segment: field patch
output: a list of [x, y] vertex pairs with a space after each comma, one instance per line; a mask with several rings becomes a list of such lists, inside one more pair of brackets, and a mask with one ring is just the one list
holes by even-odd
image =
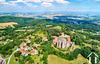
[[53, 25], [46, 25], [46, 27], [51, 27]]
[[55, 55], [48, 55], [48, 64], [82, 64], [86, 62], [88, 63], [89, 62], [87, 58], [86, 60], [80, 53], [77, 58], [78, 59], [70, 60], [72, 61], [66, 60]]
[[14, 26], [14, 24], [18, 25], [18, 23], [12, 22], [8, 22], [6, 23], [0, 23], [0, 29], [2, 29], [8, 26], [10, 26], [14, 28], [13, 24]]
[[40, 31], [42, 30], [38, 31], [32, 34], [34, 35], [38, 35], [39, 37], [46, 38], [47, 36], [47, 32], [45, 31]]
[[61, 26], [56, 26], [54, 27], [50, 28], [52, 29], [57, 29], [61, 30]]
[[13, 56], [15, 55], [13, 55], [10, 60], [10, 63], [8, 64], [19, 64], [19, 61], [16, 61], [16, 57]]

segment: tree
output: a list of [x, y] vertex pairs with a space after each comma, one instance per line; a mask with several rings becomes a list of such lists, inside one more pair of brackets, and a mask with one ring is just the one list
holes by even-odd
[[25, 61], [28, 61], [32, 59], [30, 56], [27, 56], [25, 59]]
[[29, 61], [30, 64], [34, 64], [34, 60], [32, 59], [30, 60]]
[[84, 64], [88, 64], [88, 62], [84, 62], [86, 63], [82, 63]]
[[18, 51], [15, 53], [14, 54], [15, 57], [18, 57], [22, 54], [20, 53], [22, 52]]

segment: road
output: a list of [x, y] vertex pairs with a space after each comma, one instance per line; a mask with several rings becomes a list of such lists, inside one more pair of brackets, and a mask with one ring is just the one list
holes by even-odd
[[8, 63], [6, 64], [9, 64], [11, 58], [15, 52], [20, 50], [21, 49], [16, 49], [10, 56], [8, 59]]
[[5, 63], [6, 64], [6, 61], [5, 60], [9, 59], [8, 60], [7, 64], [9, 64], [10, 60], [14, 53], [20, 50], [21, 49], [16, 49], [10, 56], [9, 58], [4, 59], [2, 57], [0, 53], [0, 59], [2, 59]]

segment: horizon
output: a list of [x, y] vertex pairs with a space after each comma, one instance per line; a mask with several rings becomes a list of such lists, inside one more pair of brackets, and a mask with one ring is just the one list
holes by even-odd
[[100, 9], [99, 5], [100, 7], [100, 0], [73, 0], [75, 1], [71, 0], [0, 0], [0, 12], [98, 12], [99, 13]]

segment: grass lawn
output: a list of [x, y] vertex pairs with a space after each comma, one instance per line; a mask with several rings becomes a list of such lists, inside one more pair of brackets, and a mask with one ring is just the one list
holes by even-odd
[[6, 59], [7, 58], [11, 55], [9, 55], [3, 56], [2, 54], [2, 58]]
[[14, 30], [17, 31], [26, 31], [24, 30]]
[[55, 55], [48, 55], [48, 64], [82, 64], [86, 62], [89, 62], [87, 58], [86, 60], [80, 53], [77, 58], [78, 59], [71, 60], [71, 61], [63, 59], [63, 58], [58, 57]]
[[[93, 47], [92, 46], [91, 44], [83, 43], [85, 46]], [[99, 45], [98, 47], [97, 45], [98, 49], [100, 49]]]
[[12, 25], [17, 24], [19, 23], [12, 22], [8, 22], [6, 23], [0, 23], [0, 29], [2, 29], [10, 25], [10, 26], [14, 28], [14, 26]]
[[38, 64], [42, 64], [44, 63], [40, 62], [40, 58], [44, 57], [43, 56], [43, 55], [38, 56], [37, 54], [35, 55], [30, 56], [34, 59], [34, 64], [40, 63]]
[[61, 30], [61, 26], [56, 26], [52, 28], [50, 29], [57, 29]]
[[51, 27], [53, 25], [46, 25], [46, 27]]
[[75, 45], [73, 49], [72, 49], [69, 51], [73, 51], [77, 48], [81, 49], [80, 48], [79, 45]]
[[93, 39], [88, 40], [91, 42], [91, 41], [98, 42], [99, 44], [100, 41]]
[[47, 34], [47, 32], [45, 31], [40, 31], [42, 30], [38, 31], [32, 34], [37, 35], [43, 38], [46, 38]]
[[12, 50], [13, 53], [18, 47], [19, 46], [15, 46]]
[[28, 37], [34, 38], [36, 36], [28, 35], [27, 38], [30, 38]]
[[19, 61], [14, 60], [17, 58], [13, 56], [15, 55], [13, 55], [10, 60], [9, 64], [19, 64]]
[[7, 58], [6, 63], [7, 64], [8, 60]]

